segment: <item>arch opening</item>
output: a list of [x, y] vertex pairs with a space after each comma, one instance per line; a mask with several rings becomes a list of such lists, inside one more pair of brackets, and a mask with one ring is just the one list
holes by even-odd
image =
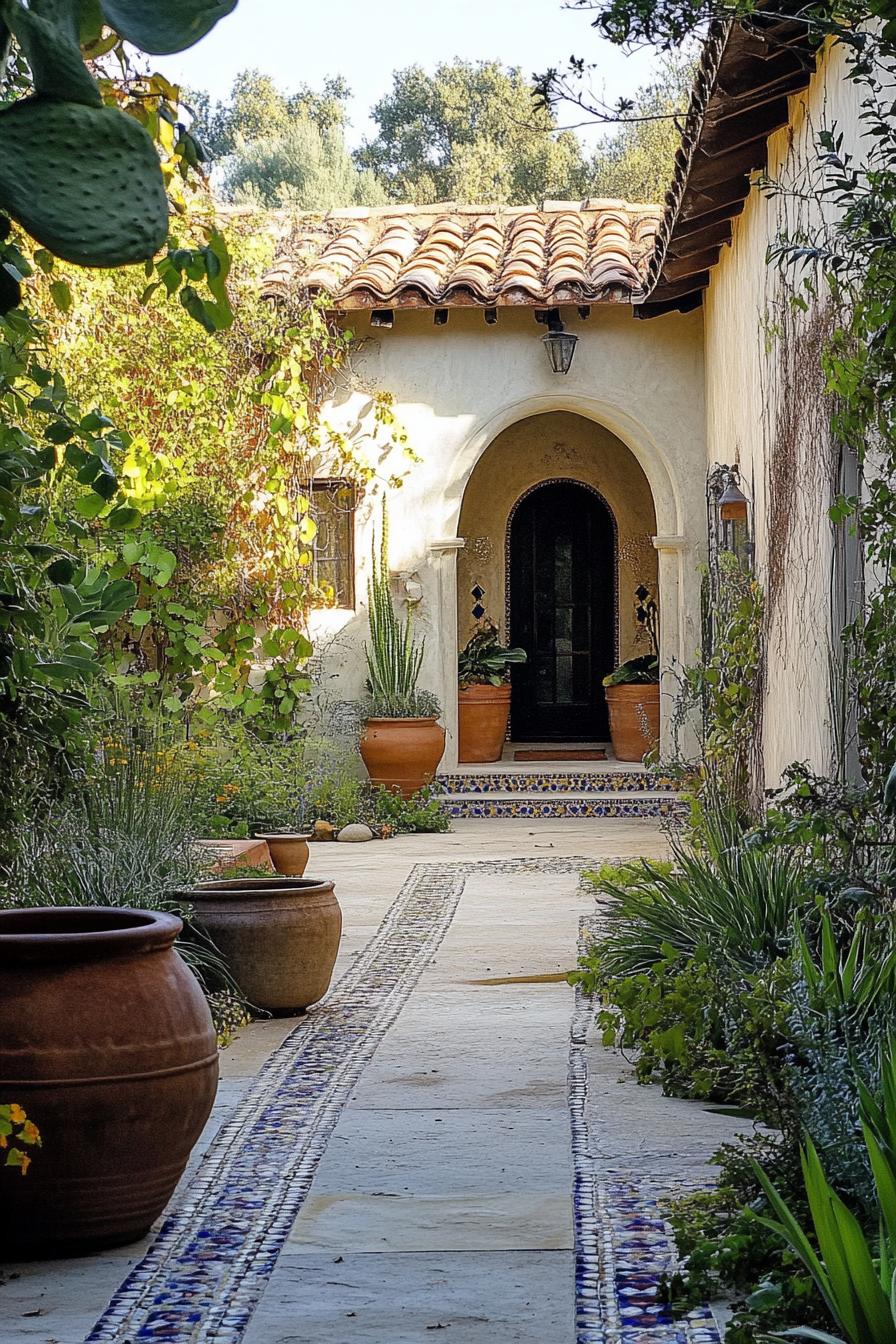
[[644, 652], [643, 629], [635, 615], [644, 593], [658, 594], [658, 557], [652, 542], [657, 523], [653, 495], [645, 473], [633, 453], [612, 431], [584, 416], [565, 411], [548, 411], [517, 421], [503, 429], [484, 450], [470, 473], [462, 498], [458, 531], [466, 544], [458, 556], [457, 589], [458, 646], [462, 648], [481, 621], [492, 621], [504, 639], [525, 646], [530, 662], [513, 673], [511, 736], [519, 741], [606, 741], [608, 734], [601, 679], [619, 660]]

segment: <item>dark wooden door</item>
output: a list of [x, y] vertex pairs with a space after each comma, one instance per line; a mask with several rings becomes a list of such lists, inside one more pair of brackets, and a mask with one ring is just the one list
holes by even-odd
[[612, 516], [601, 500], [585, 487], [572, 482], [557, 482], [537, 488], [519, 503], [510, 530], [511, 643], [525, 648], [529, 662], [513, 669], [511, 732], [516, 741], [591, 741], [608, 739], [607, 713], [601, 682], [615, 662], [615, 540]]

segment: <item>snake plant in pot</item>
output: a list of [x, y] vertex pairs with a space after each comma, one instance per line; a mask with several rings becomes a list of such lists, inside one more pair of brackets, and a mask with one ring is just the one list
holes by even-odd
[[388, 513], [384, 499], [379, 542], [373, 538], [371, 574], [368, 586], [368, 615], [370, 638], [366, 646], [368, 702], [365, 726], [359, 749], [372, 781], [408, 798], [432, 781], [444, 750], [445, 732], [437, 721], [442, 708], [433, 694], [417, 687], [423, 661], [424, 641], [415, 639], [412, 612], [409, 606], [402, 619], [397, 614], [391, 591], [388, 557]]
[[509, 677], [510, 665], [524, 663], [527, 657], [525, 649], [504, 647], [499, 642], [497, 628], [486, 618], [476, 629], [459, 656], [458, 665], [459, 761], [464, 762], [492, 762], [500, 759], [506, 734], [510, 710], [511, 692]]

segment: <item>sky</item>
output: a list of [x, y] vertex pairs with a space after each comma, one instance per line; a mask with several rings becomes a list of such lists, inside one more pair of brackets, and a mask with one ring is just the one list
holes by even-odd
[[527, 76], [551, 66], [562, 67], [572, 53], [600, 64], [593, 88], [612, 102], [650, 81], [653, 64], [652, 54], [643, 51], [629, 56], [594, 34], [587, 12], [564, 9], [560, 0], [399, 0], [240, 0], [236, 10], [192, 49], [169, 58], [156, 58], [152, 64], [173, 80], [209, 90], [215, 100], [225, 97], [238, 70], [253, 66], [271, 75], [286, 92], [304, 83], [318, 87], [328, 75], [343, 75], [353, 90], [350, 139], [356, 144], [369, 133], [368, 109], [390, 88], [392, 70], [416, 63], [428, 68], [456, 56], [476, 60], [498, 59], [506, 65], [520, 66]]

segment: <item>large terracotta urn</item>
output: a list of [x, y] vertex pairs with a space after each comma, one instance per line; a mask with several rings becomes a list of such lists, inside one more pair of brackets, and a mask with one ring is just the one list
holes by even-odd
[[511, 687], [508, 682], [497, 686], [490, 684], [477, 684], [461, 685], [458, 692], [459, 740], [459, 762], [464, 763], [494, 762], [500, 760], [505, 742], [511, 702]]
[[655, 683], [627, 683], [604, 688], [609, 712], [611, 737], [614, 754], [619, 761], [641, 762], [647, 752], [653, 750], [658, 745], [660, 729], [660, 686]]
[[332, 882], [304, 878], [264, 877], [252, 879], [223, 879], [204, 882], [182, 895], [193, 905], [197, 922], [207, 933], [224, 958], [236, 983], [251, 1005], [278, 1015], [300, 1014], [323, 997], [329, 987], [341, 937], [342, 915]]
[[304, 874], [309, 858], [308, 842], [312, 837], [310, 832], [294, 833], [257, 833], [254, 838], [265, 841], [276, 872], [282, 875], [300, 877]]
[[215, 1030], [202, 989], [173, 946], [183, 922], [171, 914], [120, 908], [55, 907], [0, 911], [0, 1101], [19, 1103], [40, 1131], [42, 1146], [33, 1150], [27, 1176], [0, 1171], [0, 1247], [8, 1254], [75, 1253], [133, 1242], [145, 1235], [169, 1200], [212, 1108], [217, 1086], [218, 1058]]
[[430, 783], [434, 778], [445, 747], [445, 731], [435, 718], [372, 718], [367, 720], [360, 742], [360, 752], [372, 782], [385, 787], [407, 799]]

